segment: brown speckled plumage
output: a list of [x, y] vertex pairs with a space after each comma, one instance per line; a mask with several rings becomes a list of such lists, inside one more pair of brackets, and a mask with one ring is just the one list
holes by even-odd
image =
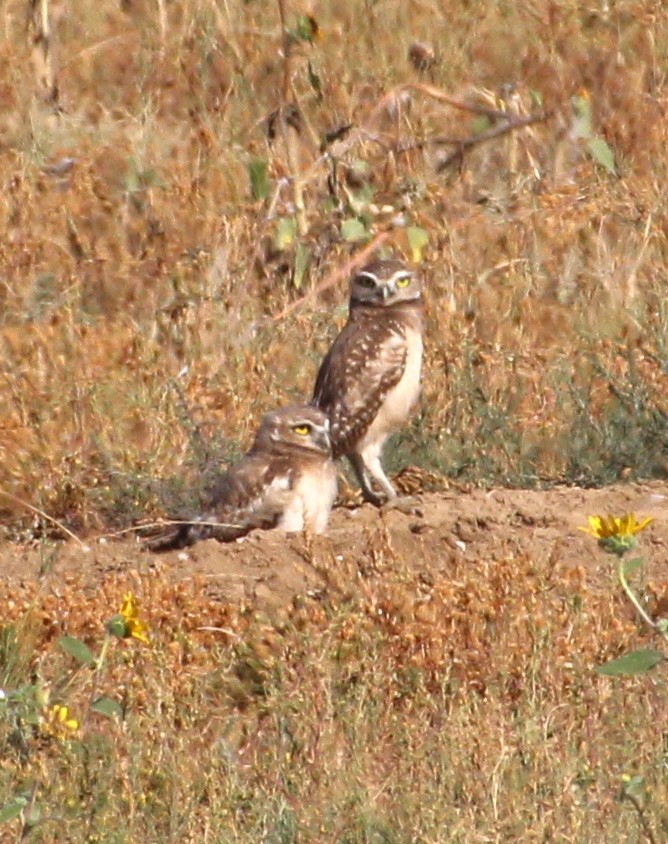
[[223, 542], [242, 537], [254, 529], [267, 529], [282, 527], [289, 531], [300, 530], [306, 527], [316, 532], [324, 530], [336, 493], [336, 473], [332, 462], [328, 418], [312, 406], [295, 406], [275, 411], [264, 416], [252, 447], [245, 457], [221, 476], [213, 488], [205, 514], [185, 520], [183, 524], [167, 525], [144, 543], [149, 550], [161, 551], [188, 546], [201, 539], [214, 538]]
[[334, 457], [348, 456], [355, 467], [366, 498], [377, 503], [380, 499], [371, 488], [370, 477], [377, 482], [389, 498], [395, 494], [380, 465], [380, 452], [385, 439], [406, 421], [418, 396], [422, 349], [423, 309], [420, 280], [399, 261], [377, 261], [361, 269], [352, 280], [349, 319], [322, 362], [316, 381], [312, 402], [329, 416]]

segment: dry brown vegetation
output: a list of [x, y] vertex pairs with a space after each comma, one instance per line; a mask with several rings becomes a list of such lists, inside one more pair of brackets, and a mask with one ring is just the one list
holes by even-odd
[[[409, 256], [405, 224], [421, 226], [430, 238], [422, 258], [431, 296], [423, 415], [398, 447], [398, 460], [474, 480], [532, 483], [536, 478], [607, 481], [623, 471], [666, 476], [665, 121], [666, 15], [652, 3], [620, 3], [610, 10], [544, 2], [525, 9], [392, 2], [314, 7], [320, 37], [291, 45], [291, 90], [284, 96], [280, 27], [274, 4], [131, 3], [103, 3], [76, 13], [66, 4], [51, 5], [51, 50], [59, 100], [40, 99], [41, 76], [28, 73], [35, 40], [24, 30], [26, 4], [7, 4], [2, 35], [1, 212], [2, 322], [1, 488], [80, 528], [138, 516], [165, 499], [155, 480], [175, 478], [245, 446], [261, 410], [309, 393], [319, 356], [344, 314], [345, 282], [282, 317], [287, 307], [359, 249], [341, 238], [341, 223], [358, 216], [372, 233], [389, 232], [385, 246]], [[473, 148], [440, 174], [436, 165], [454, 149], [433, 141], [468, 138], [482, 129], [479, 116], [434, 99], [429, 87], [471, 105], [551, 114], [550, 119]], [[588, 92], [595, 136], [608, 141], [620, 177], [598, 166], [573, 128], [572, 97]], [[281, 222], [295, 216], [291, 175], [302, 185], [306, 233], [286, 245], [277, 243]], [[298, 134], [287, 121], [268, 138], [268, 122], [287, 97], [297, 100], [301, 116]], [[422, 73], [408, 61], [409, 44], [420, 38], [436, 45], [437, 62]], [[266, 160], [269, 197], [253, 201], [248, 166]], [[299, 290], [295, 282], [295, 252], [311, 256]], [[351, 124], [350, 134], [319, 152], [326, 134]], [[290, 7], [287, 26], [294, 29], [302, 9]]]
[[[309, 394], [320, 355], [345, 316], [345, 281], [335, 273], [377, 236], [383, 248], [418, 260], [427, 278], [429, 314], [422, 411], [388, 454], [391, 469], [414, 464], [410, 483], [435, 490], [447, 482], [527, 486], [668, 477], [667, 118], [668, 10], [656, 2], [467, 3], [394, 0], [334, 3], [102, 0], [96, 4], [8, 0], [0, 17], [0, 502], [6, 538], [42, 542], [45, 572], [56, 528], [37, 509], [79, 535], [128, 525], [196, 499], [210, 474], [246, 447], [261, 411]], [[426, 586], [408, 554], [390, 554], [371, 533], [368, 545], [386, 565], [359, 590], [333, 590], [263, 618], [254, 607], [208, 601], [197, 586], [137, 580], [158, 642], [149, 653], [119, 645], [110, 658], [104, 688], [124, 701], [124, 724], [89, 725], [78, 742], [52, 742], [7, 717], [3, 722], [0, 803], [22, 792], [59, 820], [21, 827], [31, 841], [119, 841], [414, 842], [664, 840], [665, 808], [651, 817], [649, 834], [631, 805], [614, 802], [621, 773], [641, 769], [654, 790], [654, 806], [665, 805], [665, 684], [653, 676], [616, 685], [591, 679], [592, 662], [622, 651], [638, 632], [607, 587], [591, 595], [581, 572], [565, 570], [548, 586], [550, 560], [500, 554], [471, 568], [448, 563]], [[105, 610], [112, 614], [127, 583], [121, 576], [83, 606], [77, 585], [6, 587], [12, 603], [0, 643], [0, 688], [33, 688], [36, 678], [55, 687], [55, 695], [84, 711], [91, 687], [54, 647], [55, 634], [80, 635], [99, 650]], [[501, 112], [526, 125], [507, 132]]]

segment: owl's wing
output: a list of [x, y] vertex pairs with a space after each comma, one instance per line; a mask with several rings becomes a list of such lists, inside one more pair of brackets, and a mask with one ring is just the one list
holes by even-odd
[[227, 542], [243, 536], [255, 528], [270, 529], [277, 525], [290, 498], [294, 482], [294, 469], [284, 460], [270, 460], [261, 454], [253, 453], [248, 455], [220, 476], [210, 495], [210, 503], [205, 515], [198, 516], [181, 524], [167, 525], [145, 542], [145, 547], [153, 551], [163, 551], [186, 547], [201, 539], [214, 538], [222, 542]]
[[357, 321], [347, 323], [323, 361], [316, 380], [313, 403], [329, 415], [333, 448], [335, 457], [348, 453], [350, 449], [363, 435], [376, 416], [388, 392], [402, 379], [407, 359], [407, 345], [404, 333], [396, 326], [383, 322]]
[[[244, 534], [255, 528], [271, 528], [276, 526], [291, 495], [294, 483], [295, 472], [288, 460], [267, 457], [259, 452], [248, 455], [220, 478], [211, 495], [211, 514], [214, 520], [227, 526], [214, 528], [211, 536], [224, 541]], [[227, 530], [235, 535], [228, 538]]]

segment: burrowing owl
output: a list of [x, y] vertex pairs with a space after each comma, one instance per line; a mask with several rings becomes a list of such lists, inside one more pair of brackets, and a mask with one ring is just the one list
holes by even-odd
[[231, 541], [255, 529], [281, 528], [291, 533], [307, 528], [316, 533], [324, 532], [337, 491], [336, 471], [332, 459], [328, 417], [313, 406], [292, 406], [269, 413], [263, 419], [251, 449], [242, 460], [222, 475], [213, 489], [205, 515], [194, 518], [185, 523], [163, 527], [160, 534], [147, 539], [146, 546], [151, 550], [158, 551], [186, 547], [199, 539], [214, 538], [220, 541]]
[[405, 423], [419, 396], [422, 353], [423, 313], [422, 285], [419, 277], [398, 260], [380, 260], [369, 264], [357, 272], [351, 282], [349, 319], [322, 362], [314, 389], [313, 403], [329, 415], [331, 427], [330, 432], [334, 458], [344, 455], [349, 458], [362, 488], [364, 498], [378, 505], [382, 500], [372, 486], [374, 480], [388, 499], [396, 498], [396, 493], [381, 466], [381, 452], [387, 437]]

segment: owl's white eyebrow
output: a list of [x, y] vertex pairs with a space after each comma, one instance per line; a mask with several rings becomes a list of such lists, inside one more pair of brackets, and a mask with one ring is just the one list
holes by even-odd
[[358, 273], [357, 277], [359, 278], [363, 277], [368, 278], [372, 280], [376, 283], [379, 281], [378, 276], [373, 273], [369, 271], [365, 271]]
[[388, 284], [404, 278], [412, 278], [413, 273], [405, 270], [401, 270], [393, 274], [387, 282]]

